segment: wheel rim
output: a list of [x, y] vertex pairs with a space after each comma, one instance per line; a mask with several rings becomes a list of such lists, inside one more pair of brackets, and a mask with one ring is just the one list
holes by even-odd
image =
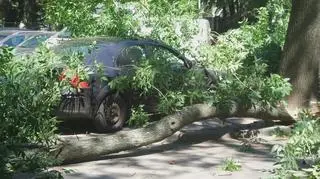
[[120, 115], [121, 111], [120, 107], [117, 103], [111, 102], [113, 103], [108, 102], [108, 100], [106, 100], [104, 106], [104, 112], [106, 117], [106, 121], [111, 124], [116, 124], [120, 119]]

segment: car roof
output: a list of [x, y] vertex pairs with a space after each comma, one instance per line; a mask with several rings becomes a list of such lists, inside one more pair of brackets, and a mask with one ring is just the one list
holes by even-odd
[[0, 30], [0, 35], [4, 35], [8, 37], [6, 39], [11, 37], [9, 36], [24, 35], [28, 35], [28, 37], [31, 36], [39, 34], [48, 33], [44, 31], [35, 31], [19, 30], [2, 30], [1, 32]]
[[[74, 39], [67, 41], [63, 42], [60, 44], [52, 48], [52, 50], [59, 53], [60, 50], [60, 52], [71, 47], [71, 48], [76, 47], [80, 47], [93, 45], [95, 41], [95, 45], [108, 46], [107, 49], [115, 49], [113, 50], [120, 49], [126, 47], [138, 45], [142, 45], [158, 47], [162, 48], [167, 50], [179, 58], [185, 61], [189, 61], [186, 57], [177, 50], [170, 46], [160, 41], [149, 39], [124, 39], [112, 37], [90, 37], [88, 38], [84, 38]], [[113, 46], [114, 47], [110, 47], [109, 45]]]
[[39, 34], [43, 32], [41, 31], [16, 31], [15, 35], [16, 34], [23, 34], [21, 35], [30, 34]]
[[0, 36], [7, 37], [21, 31], [17, 30], [0, 30]]
[[85, 45], [90, 45], [95, 42], [97, 44], [113, 43], [117, 43], [126, 40], [114, 37], [84, 37], [86, 38], [82, 38], [72, 39], [68, 41], [66, 41], [60, 44], [59, 46], [75, 46], [80, 45], [78, 46]]
[[21, 32], [42, 32], [40, 31], [31, 30], [25, 29], [6, 29], [4, 30], [0, 30], [0, 33], [3, 34], [7, 34]]
[[85, 46], [94, 45], [92, 44], [101, 45], [112, 45], [110, 44], [116, 45], [127, 46], [140, 45], [144, 45], [163, 46], [167, 46], [169, 49], [170, 47], [159, 41], [148, 39], [129, 39], [113, 37], [106, 37], [100, 36], [98, 37], [89, 37], [73, 39], [66, 41], [65, 41], [54, 47], [53, 46], [53, 50], [57, 50], [70, 47]]
[[14, 30], [1, 30], [0, 33], [2, 35], [9, 35], [15, 33], [20, 31]]

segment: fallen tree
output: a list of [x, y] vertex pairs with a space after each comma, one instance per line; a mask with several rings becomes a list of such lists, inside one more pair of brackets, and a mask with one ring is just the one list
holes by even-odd
[[275, 120], [279, 120], [287, 124], [290, 124], [294, 122], [293, 118], [285, 111], [281, 109], [266, 110], [262, 108], [253, 108], [246, 110], [235, 105], [232, 109], [226, 112], [205, 104], [198, 104], [186, 107], [182, 110], [172, 115], [167, 116], [162, 119], [143, 128], [127, 131], [121, 131], [114, 134], [88, 134], [65, 136], [60, 136], [57, 145], [55, 145], [51, 153], [53, 155], [64, 163], [71, 163], [96, 159], [104, 155], [137, 148], [143, 146], [160, 141], [172, 135], [183, 127], [196, 121], [198, 121], [216, 117], [223, 119], [230, 117], [252, 117], [261, 119], [271, 122]]

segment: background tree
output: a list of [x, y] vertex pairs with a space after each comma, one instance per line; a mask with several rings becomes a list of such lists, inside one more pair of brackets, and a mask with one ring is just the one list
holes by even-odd
[[4, 16], [4, 0], [0, 0], [0, 20], [2, 20]]
[[309, 106], [310, 100], [314, 97], [317, 92], [318, 70], [320, 51], [320, 1], [316, 0], [307, 0], [303, 1], [299, 0], [293, 0], [292, 7], [292, 11], [289, 23], [288, 31], [286, 39], [281, 67], [281, 72], [284, 76], [289, 78], [293, 86], [293, 90], [291, 94], [288, 98], [288, 109], [292, 114], [296, 114], [298, 111], [297, 109]]
[[34, 29], [39, 29], [40, 27], [43, 23], [43, 5], [44, 1], [42, 0], [10, 0], [12, 1], [6, 0], [0, 0], [0, 19], [4, 19], [4, 25], [8, 27], [15, 27], [19, 25], [22, 21], [26, 26], [27, 28]]

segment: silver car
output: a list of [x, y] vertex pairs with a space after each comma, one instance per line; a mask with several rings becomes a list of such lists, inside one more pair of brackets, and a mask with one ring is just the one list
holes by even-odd
[[1, 41], [5, 38], [17, 32], [17, 30], [3, 30], [1, 31], [0, 32], [0, 41]]
[[47, 47], [51, 47], [57, 45], [61, 42], [66, 40], [70, 40], [71, 36], [71, 34], [65, 29], [63, 30], [58, 32], [46, 31], [42, 31], [41, 33], [34, 35], [16, 47], [14, 50], [15, 55], [23, 55], [32, 53], [38, 47], [43, 44], [47, 46]]
[[47, 40], [56, 33], [54, 32], [39, 32], [39, 33], [32, 36], [23, 42], [15, 48], [14, 52], [17, 54], [33, 52], [35, 48], [39, 46]]
[[38, 34], [40, 32], [34, 31], [26, 31], [16, 30], [13, 30], [9, 31], [0, 31], [0, 36], [2, 36], [2, 39], [0, 41], [0, 46], [15, 47], [19, 45], [27, 39], [34, 35]]

